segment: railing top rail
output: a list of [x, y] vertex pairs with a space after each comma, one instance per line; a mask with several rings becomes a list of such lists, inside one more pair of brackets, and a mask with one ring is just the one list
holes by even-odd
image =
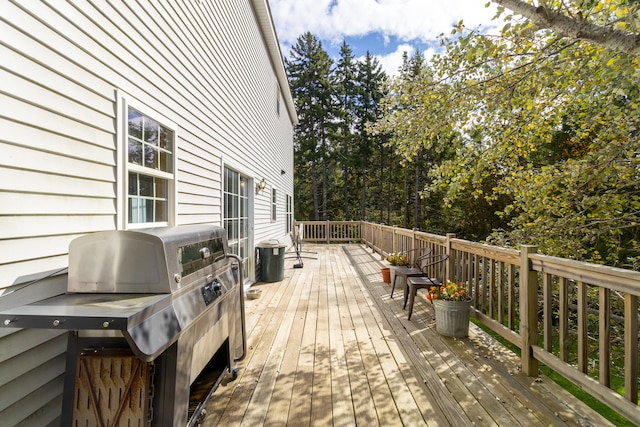
[[311, 225], [324, 225], [328, 222], [332, 225], [358, 225], [362, 223], [361, 221], [325, 221], [322, 220], [318, 221], [294, 221], [297, 223], [301, 223]]
[[416, 231], [416, 236], [419, 240], [423, 240], [428, 242], [440, 245], [445, 245], [447, 240], [446, 236], [441, 236], [429, 233]]
[[420, 231], [406, 229], [398, 227], [391, 226], [363, 221], [363, 224], [376, 229], [380, 229], [391, 232], [393, 231], [396, 235], [398, 235], [417, 238], [417, 239], [440, 245], [444, 245], [447, 237]]
[[453, 250], [460, 250], [469, 253], [493, 259], [499, 261], [509, 263], [507, 264], [519, 265], [521, 261], [520, 256], [520, 251], [518, 250], [506, 248], [468, 241], [460, 239], [451, 239], [451, 246]]
[[638, 296], [640, 296], [640, 272], [602, 265], [538, 254], [532, 254], [529, 258], [533, 269], [540, 272], [559, 276], [565, 278], [603, 287]]

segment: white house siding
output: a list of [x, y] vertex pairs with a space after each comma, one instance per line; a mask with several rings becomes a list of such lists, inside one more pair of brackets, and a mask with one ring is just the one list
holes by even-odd
[[[117, 164], [120, 140], [117, 105], [120, 96], [137, 100], [177, 125], [177, 224], [204, 223], [222, 224], [222, 164], [235, 165], [257, 181], [265, 177], [268, 189], [254, 198], [255, 241], [285, 236], [285, 195], [293, 195], [293, 107], [265, 0], [183, 0], [113, 1], [59, 0], [43, 2], [32, 0], [2, 0], [0, 8], [0, 186], [0, 309], [53, 296], [65, 291], [68, 242], [85, 233], [118, 228], [120, 180]], [[61, 406], [66, 334], [55, 331], [0, 329], [0, 425], [58, 425]], [[277, 222], [271, 223], [271, 187], [277, 187], [278, 201]], [[279, 116], [276, 110], [278, 84], [281, 88]]]

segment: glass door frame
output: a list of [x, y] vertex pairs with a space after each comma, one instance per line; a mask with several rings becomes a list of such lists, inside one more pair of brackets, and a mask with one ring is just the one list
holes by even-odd
[[255, 256], [253, 248], [254, 231], [253, 198], [253, 178], [229, 166], [223, 166], [223, 176], [222, 201], [223, 205], [222, 214], [222, 223], [227, 232], [229, 251], [243, 258], [243, 274], [246, 284], [255, 281]]

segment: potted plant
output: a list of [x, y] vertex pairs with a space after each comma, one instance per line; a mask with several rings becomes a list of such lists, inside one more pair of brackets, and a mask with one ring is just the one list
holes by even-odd
[[426, 299], [433, 303], [436, 316], [436, 330], [442, 335], [454, 337], [464, 337], [468, 335], [471, 300], [468, 295], [466, 289], [466, 283], [462, 282], [457, 283], [448, 281], [440, 286], [431, 286], [426, 295]]
[[383, 282], [387, 283], [391, 283], [390, 274], [390, 267], [382, 267], [381, 270], [382, 278]]
[[400, 253], [396, 252], [391, 254], [387, 257], [387, 261], [391, 264], [390, 271], [390, 283], [394, 283], [395, 277], [395, 267], [400, 266], [406, 266], [410, 265], [409, 258], [406, 253]]

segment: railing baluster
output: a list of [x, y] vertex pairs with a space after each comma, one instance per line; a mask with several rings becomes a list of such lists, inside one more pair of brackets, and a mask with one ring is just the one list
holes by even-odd
[[577, 348], [578, 356], [578, 369], [582, 372], [586, 374], [588, 368], [587, 364], [588, 358], [587, 313], [587, 285], [581, 281], [576, 283], [578, 294], [578, 311], [577, 315], [578, 321], [578, 350]]
[[569, 337], [569, 308], [567, 279], [562, 276], [559, 280], [559, 353], [560, 351], [559, 358], [566, 363], [568, 361]]
[[638, 351], [638, 336], [639, 332], [638, 309], [638, 296], [625, 293], [624, 301], [625, 325], [624, 333], [625, 351], [625, 398], [637, 405], [638, 400], [638, 360], [639, 356]]
[[497, 295], [496, 284], [496, 274], [495, 261], [491, 259], [488, 260], [489, 264], [489, 307], [490, 317], [495, 320], [496, 318], [496, 299]]
[[533, 376], [537, 375], [538, 371], [538, 361], [533, 357], [532, 350], [532, 346], [537, 344], [537, 312], [538, 282], [536, 270], [530, 269], [529, 256], [537, 251], [536, 246], [522, 245], [521, 250], [520, 281], [520, 306], [521, 320], [520, 332], [522, 340], [521, 357], [523, 371], [526, 375]]
[[480, 259], [482, 258], [477, 255], [474, 255], [474, 292], [473, 303], [476, 308], [478, 308], [480, 303], [480, 279], [481, 281], [480, 274], [480, 268], [481, 264]]
[[500, 324], [504, 324], [505, 307], [504, 304], [504, 262], [498, 262], [497, 267], [497, 279], [498, 301], [498, 321]]
[[552, 352], [552, 316], [553, 312], [552, 303], [552, 292], [553, 278], [551, 274], [544, 274], [543, 277], [543, 345], [546, 351]]
[[516, 287], [515, 282], [515, 268], [511, 263], [508, 266], [508, 324], [508, 328], [511, 330], [515, 330], [516, 299], [515, 292]]
[[610, 290], [600, 287], [599, 290], [599, 382], [610, 388], [610, 366], [611, 360], [610, 349], [611, 327]]
[[482, 280], [481, 285], [481, 296], [482, 300], [481, 305], [482, 312], [486, 314], [488, 313], [488, 294], [490, 291], [490, 287], [488, 275], [487, 270], [488, 272], [487, 258], [483, 256], [482, 259], [482, 266], [481, 270], [482, 274], [481, 279]]

